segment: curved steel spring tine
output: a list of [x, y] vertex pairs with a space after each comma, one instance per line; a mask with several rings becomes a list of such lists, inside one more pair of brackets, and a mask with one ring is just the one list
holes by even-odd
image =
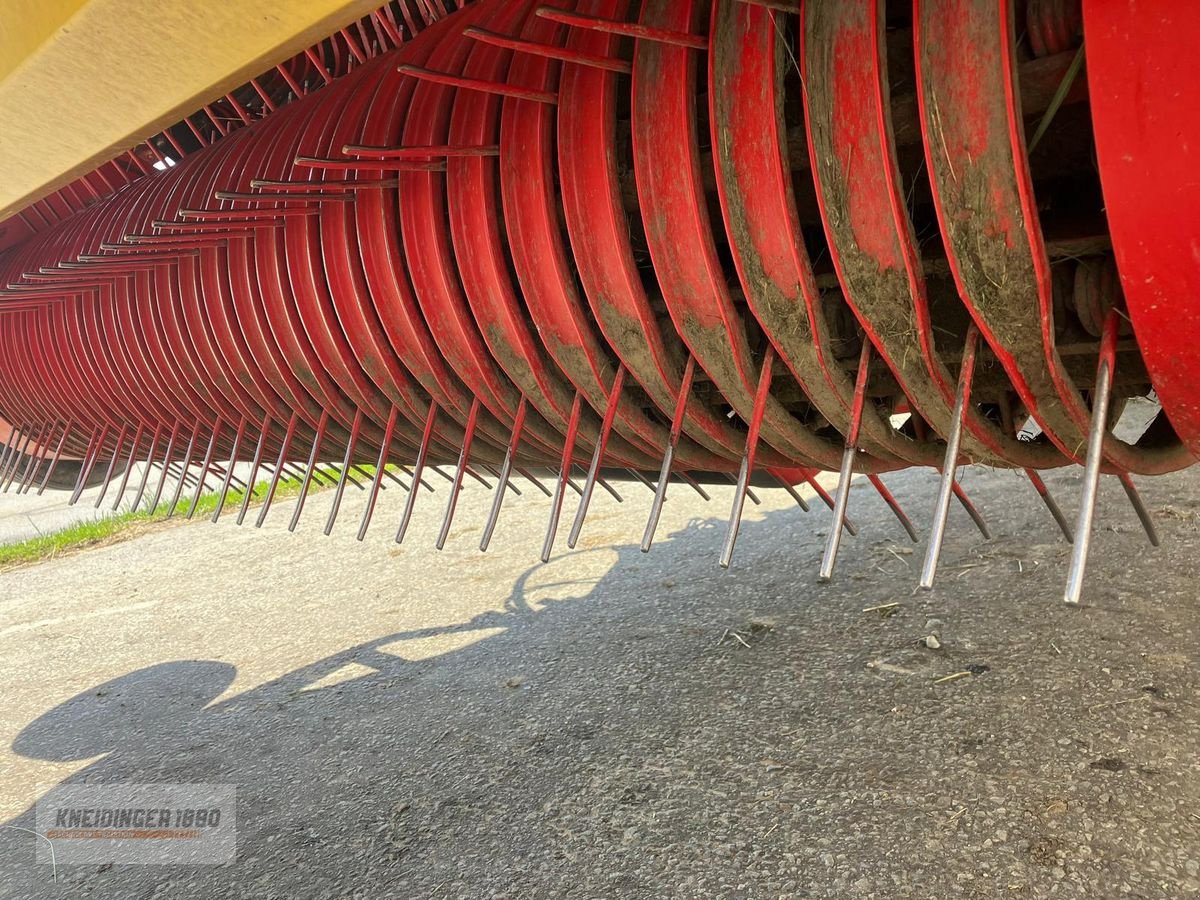
[[[247, 427], [246, 419], [243, 415], [239, 421], [226, 470], [217, 501], [211, 520], [214, 524], [218, 522], [227, 498], [231, 484], [234, 480], [234, 470]], [[242, 484], [248, 496], [250, 492], [250, 486]]]
[[299, 413], [293, 412], [290, 418], [279, 452], [272, 476], [261, 508], [255, 524], [255, 528], [262, 528], [278, 488], [279, 483], [284, 474], [288, 456], [299, 422]]
[[130, 448], [130, 452], [117, 493], [111, 508], [113, 512], [117, 510], [126, 491], [137, 456], [138, 451], [145, 433], [144, 425], [139, 425]]
[[38, 458], [44, 451], [44, 444], [47, 438], [47, 433], [52, 426], [44, 422], [32, 443], [37, 448], [35, 452], [28, 453], [22, 465], [15, 466], [9, 484], [16, 483], [18, 487], [17, 493], [20, 494], [32, 470], [36, 466]]
[[182, 473], [187, 473], [192, 463], [195, 446], [199, 432], [198, 428], [191, 433], [182, 465], [182, 472], [177, 482], [175, 490], [167, 510], [166, 517], [171, 519], [177, 510], [186, 482]]
[[919, 535], [912, 522], [878, 475], [870, 474], [868, 478], [880, 496], [893, 512], [904, 528], [910, 538], [914, 543], [919, 542]]
[[325, 536], [331, 535], [344, 495], [346, 485], [352, 465], [353, 454], [360, 435], [363, 419], [362, 409], [356, 409], [342, 464], [329, 515], [324, 531]]
[[[368, 495], [367, 502], [357, 535], [355, 540], [362, 542], [365, 538], [376, 507], [382, 479], [387, 472], [390, 450], [399, 414], [399, 410], [396, 404], [392, 404], [382, 440], [376, 468], [376, 475], [372, 482]], [[403, 486], [399, 479], [395, 480]]]
[[804, 512], [811, 512], [810, 506], [794, 487], [784, 477], [774, 470], [770, 470], [770, 473]]
[[241, 526], [244, 522], [250, 503], [254, 495], [254, 489], [262, 464], [262, 460], [273, 423], [272, 416], [268, 413], [264, 418], [260, 431], [260, 437], [256, 447], [247, 481], [249, 487], [244, 493], [236, 521], [237, 525]]
[[[830, 510], [834, 509], [835, 502], [833, 498], [817, 480], [813, 475], [811, 470], [804, 470], [806, 481], [813, 489], [821, 500]], [[858, 533], [857, 526], [847, 515], [843, 523], [845, 531], [852, 536], [857, 536]]]
[[964, 411], [969, 402], [979, 335], [977, 327], [972, 323], [968, 330], [959, 374], [954, 407], [935, 509], [926, 556], [919, 583], [921, 588], [927, 590], [932, 588], [943, 544], [951, 497], [955, 486]]
[[107, 437], [108, 427], [104, 426], [93, 434], [92, 444], [84, 458], [73, 493], [69, 501], [69, 505], [75, 505], [80, 498], [95, 462]]
[[224, 425], [223, 421], [219, 416], [213, 428], [197, 480], [195, 492], [186, 515], [187, 520], [192, 519], [196, 511], [212, 466], [219, 437]]
[[148, 450], [146, 463], [137, 493], [131, 506], [131, 510], [137, 510], [146, 491], [152, 469], [154, 465], [154, 458], [164, 427], [160, 423], [156, 428]]
[[49, 465], [38, 488], [37, 496], [41, 496], [53, 475], [61, 459], [62, 452], [69, 437], [72, 427], [72, 423], [68, 422], [64, 428], [62, 435]]
[[1036, 471], [1031, 469], [1024, 469], [1025, 473], [1029, 478], [1035, 490], [1041, 498], [1069, 544], [1073, 542], [1073, 534], [1066, 517], [1049, 491], [1044, 481]]
[[323, 410], [319, 420], [309, 457], [304, 479], [301, 486], [292, 518], [288, 527], [289, 532], [294, 532], [298, 526], [312, 482], [313, 473], [317, 466], [317, 462], [330, 417], [327, 410]]
[[619, 406], [625, 378], [625, 369], [623, 364], [619, 364], [614, 376], [600, 430], [584, 484], [584, 489], [567, 542], [569, 548], [574, 549], [580, 535], [599, 473], [603, 457]]
[[436, 549], [442, 550], [448, 537], [462, 484], [476, 428], [480, 406], [479, 398], [475, 398], [471, 404], [455, 474], [441, 528], [436, 543]]
[[[562, 507], [566, 485], [571, 484], [570, 471], [573, 464], [573, 457], [581, 413], [581, 404], [582, 400], [580, 392], [576, 390], [563, 447], [560, 474], [552, 502], [552, 508], [540, 560], [546, 564], [551, 556]], [[582, 497], [582, 490], [578, 491]]]
[[1143, 501], [1133, 482], [1129, 473], [1122, 472], [1117, 475], [1145, 531], [1150, 544], [1155, 547], [1160, 547], [1160, 540], [1150, 512]]
[[121, 428], [119, 432], [112, 456], [107, 467], [105, 477], [98, 497], [93, 507], [99, 509], [107, 492], [115, 471], [116, 464], [120, 456], [125, 439], [128, 433], [128, 424], [124, 424]]
[[721, 567], [727, 569], [730, 565], [739, 529], [745, 500], [750, 491], [749, 484], [757, 451], [758, 439], [772, 378], [774, 359], [774, 347], [768, 344], [762, 365], [755, 401], [746, 441], [746, 448], [737, 478], [732, 508], [726, 538], [719, 561]]
[[864, 335], [859, 361], [853, 403], [841, 463], [833, 516], [833, 524], [829, 531], [825, 548], [820, 566], [818, 580], [825, 583], [831, 580], [842, 535], [853, 475], [853, 466], [858, 453], [858, 440], [865, 403], [872, 353], [872, 345], [869, 339]]
[[[527, 406], [526, 398], [522, 394], [518, 403], [511, 434], [498, 480], [498, 485], [480, 541], [480, 552], [486, 552], [497, 524], [506, 488], [509, 482], [514, 463], [514, 459], [523, 429]], [[550, 492], [540, 483], [526, 475], [532, 481], [550, 496]]]
[[157, 511], [166, 482], [171, 477], [172, 455], [176, 441], [182, 427], [182, 423], [175, 423], [167, 443], [161, 468], [161, 475], [152, 500], [147, 511], [153, 513]]
[[[413, 489], [409, 492], [399, 528], [395, 537], [395, 542], [400, 545], [403, 541], [412, 518], [416, 497], [419, 492], [418, 488], [422, 483], [422, 476], [438, 412], [438, 406], [436, 402], [431, 400], [421, 442], [411, 476], [413, 485]], [[431, 466], [432, 469], [437, 470], [437, 466]]]
[[675, 449], [681, 433], [695, 371], [695, 359], [689, 353], [686, 363], [674, 412], [668, 441], [659, 475], [655, 496], [640, 547], [642, 553], [647, 553], [651, 547], [661, 514], [671, 473]]
[[553, 497], [553, 491], [549, 488], [528, 469], [523, 467], [514, 467], [515, 471], [540, 490], [546, 497]]

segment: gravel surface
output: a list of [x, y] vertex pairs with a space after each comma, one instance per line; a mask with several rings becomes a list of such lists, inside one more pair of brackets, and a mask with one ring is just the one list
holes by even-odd
[[[0, 829], [0, 897], [378, 898], [1177, 897], [1200, 892], [1200, 708], [1196, 695], [1199, 472], [1141, 482], [1165, 543], [1151, 551], [1116, 481], [1105, 480], [1083, 610], [1061, 605], [1068, 548], [1028, 484], [1016, 474], [970, 471], [965, 482], [996, 535], [985, 543], [956, 507], [935, 592], [914, 593], [921, 555], [865, 484], [851, 495], [860, 536], [845, 540], [834, 583], [818, 586], [815, 575], [829, 512], [802, 513], [782, 491], [762, 491], [763, 506], [748, 508], [731, 571], [716, 567], [731, 492], [719, 488], [711, 505], [674, 487], [653, 552], [637, 551], [651, 495], [640, 486], [621, 486], [625, 504], [598, 493], [579, 548], [566, 550], [569, 506], [554, 560], [536, 566], [549, 503], [530, 489], [508, 503], [491, 553], [476, 551], [490, 496], [476, 484], [465, 490], [446, 551], [432, 550], [447, 492], [423, 496], [408, 543], [390, 543], [404, 494], [388, 490], [368, 541], [354, 542], [362, 495], [349, 496], [333, 538], [321, 536], [329, 495], [311, 497], [298, 533], [286, 533], [290, 505], [281, 503], [262, 532], [224, 522], [163, 526], [135, 539], [0, 575], [0, 817], [13, 826], [33, 827], [33, 801], [56, 782], [217, 782], [237, 785], [237, 861], [214, 867], [59, 866], [56, 885], [27, 833]], [[905, 472], [887, 479], [918, 525], [927, 524], [937, 482], [932, 472]], [[1078, 495], [1078, 472], [1047, 479], [1070, 515]]]

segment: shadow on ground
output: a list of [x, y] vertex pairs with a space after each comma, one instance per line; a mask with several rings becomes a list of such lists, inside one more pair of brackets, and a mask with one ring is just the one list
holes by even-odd
[[[383, 635], [212, 706], [236, 674], [224, 661], [187, 660], [152, 666], [87, 690], [28, 725], [12, 745], [23, 757], [63, 761], [101, 757], [71, 782], [226, 782], [238, 785], [237, 862], [211, 868], [64, 867], [52, 888], [49, 867], [33, 863], [32, 838], [9, 831], [0, 843], [0, 895], [7, 897], [692, 897], [1096, 895], [1169, 896], [1200, 890], [1200, 794], [1194, 581], [1198, 540], [1192, 520], [1163, 522], [1180, 558], [1159, 557], [1172, 571], [1148, 592], [1146, 572], [1117, 567], [1095, 581], [1089, 610], [1067, 610], [1058, 605], [1067, 548], [1038, 510], [1024, 506], [1001, 524], [1002, 537], [984, 546], [959, 529], [934, 595], [911, 594], [920, 551], [891, 540], [848, 540], [835, 585], [814, 585], [819, 540], [796, 544], [795, 510], [744, 524], [735, 569], [723, 574], [712, 564], [725, 529], [714, 520], [699, 520], [656, 544], [653, 570], [633, 545], [617, 547], [618, 563], [599, 581], [565, 586], [564, 599], [531, 604], [526, 587], [535, 567], [513, 585], [503, 610], [436, 629]], [[1104, 533], [1097, 552], [1117, 561], [1143, 553], [1140, 536]], [[459, 649], [426, 658], [413, 650], [432, 637], [461, 639]], [[32, 828], [32, 809], [9, 823]]]

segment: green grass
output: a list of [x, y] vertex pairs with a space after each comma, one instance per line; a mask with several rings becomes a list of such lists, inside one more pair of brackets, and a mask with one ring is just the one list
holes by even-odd
[[[162, 502], [153, 511], [146, 509], [125, 512], [86, 522], [77, 523], [59, 531], [0, 547], [0, 570], [31, 564], [91, 546], [128, 538], [144, 531], [147, 526], [167, 519], [171, 508], [169, 502]], [[283, 477], [278, 484], [273, 502], [298, 496], [303, 485], [299, 478]], [[217, 507], [220, 491], [210, 491], [200, 496], [194, 515], [197, 518], [211, 517]], [[245, 495], [244, 490], [230, 488], [224, 507], [224, 515], [237, 514]], [[192, 503], [192, 496], [183, 496], [175, 506], [174, 515], [177, 519], [185, 518]], [[263, 498], [269, 486], [268, 480], [254, 484], [254, 494]], [[320, 469], [335, 478], [340, 474], [340, 467], [331, 466]], [[329, 486], [313, 481], [310, 493]], [[251, 508], [259, 505], [257, 500], [251, 499]], [[373, 474], [373, 467], [362, 467]]]

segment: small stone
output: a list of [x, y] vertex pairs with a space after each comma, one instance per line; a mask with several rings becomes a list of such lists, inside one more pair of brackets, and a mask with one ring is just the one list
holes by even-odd
[[942, 645], [937, 636], [933, 634], [929, 634], [924, 639], [924, 643], [927, 648], [933, 650], [941, 649]]

